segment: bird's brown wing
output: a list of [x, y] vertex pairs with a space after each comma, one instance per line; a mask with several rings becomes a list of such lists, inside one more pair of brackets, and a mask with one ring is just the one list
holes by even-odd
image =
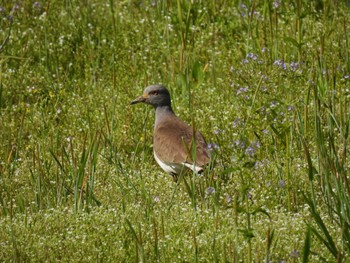
[[[210, 159], [209, 154], [208, 148], [204, 138], [200, 132], [196, 132], [195, 140], [193, 142], [193, 129], [188, 125], [176, 117], [171, 120], [163, 122], [155, 127], [154, 136], [154, 150], [159, 158], [165, 162], [170, 163], [186, 163], [193, 164], [194, 157], [196, 165], [202, 166], [208, 163]], [[196, 147], [196, 153], [195, 156], [192, 152], [195, 143]]]

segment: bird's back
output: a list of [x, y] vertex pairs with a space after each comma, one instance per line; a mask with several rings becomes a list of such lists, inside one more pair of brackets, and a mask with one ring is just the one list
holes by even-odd
[[[194, 163], [199, 166], [203, 166], [209, 163], [210, 159], [209, 152], [206, 142], [202, 134], [198, 131], [194, 131], [193, 127], [188, 125], [174, 115], [173, 115], [156, 125], [154, 131], [154, 150], [162, 161], [169, 163], [185, 163], [192, 164]], [[193, 150], [195, 146], [196, 151]]]

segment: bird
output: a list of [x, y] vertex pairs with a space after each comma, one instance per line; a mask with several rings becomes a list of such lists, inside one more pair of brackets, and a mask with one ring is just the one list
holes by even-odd
[[162, 85], [156, 84], [145, 88], [142, 95], [133, 100], [130, 104], [145, 103], [154, 107], [155, 111], [155, 119], [153, 137], [153, 152], [155, 160], [164, 171], [172, 176], [175, 182], [177, 182], [180, 175], [181, 175], [185, 168], [190, 168], [194, 173], [201, 174], [204, 170], [205, 166], [209, 164], [210, 160], [210, 155], [208, 146], [205, 139], [202, 134], [176, 116], [171, 106], [171, 99], [170, 94], [166, 87]]

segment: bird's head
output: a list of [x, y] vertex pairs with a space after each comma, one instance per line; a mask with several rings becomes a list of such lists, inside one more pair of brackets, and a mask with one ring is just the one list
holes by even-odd
[[161, 85], [151, 85], [146, 88], [141, 96], [138, 97], [130, 103], [131, 105], [142, 102], [153, 106], [156, 108], [159, 106], [170, 106], [171, 104], [171, 100], [169, 91], [163, 86]]

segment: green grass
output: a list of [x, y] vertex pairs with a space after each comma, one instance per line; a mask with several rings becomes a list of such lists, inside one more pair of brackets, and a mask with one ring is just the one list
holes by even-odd
[[[1, 3], [0, 16], [0, 262], [97, 262], [347, 262], [350, 256], [350, 193], [348, 149], [350, 117], [349, 1], [112, 1], [22, 1]], [[214, 169], [199, 177], [190, 173], [177, 184], [156, 165], [152, 154], [153, 109], [145, 105], [129, 106], [130, 101], [142, 93], [145, 86], [163, 82], [171, 91], [174, 109], [181, 118], [201, 130], [213, 148]]]

